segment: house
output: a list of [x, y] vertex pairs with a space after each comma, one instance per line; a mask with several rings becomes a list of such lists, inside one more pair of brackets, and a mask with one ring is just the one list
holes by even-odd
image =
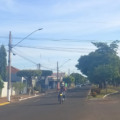
[[[23, 77], [19, 77], [17, 76], [17, 72], [20, 71], [20, 70], [12, 66], [11, 67], [11, 82], [23, 82], [24, 78]], [[7, 65], [7, 74], [8, 72], [9, 67]]]
[[[23, 77], [21, 77], [17, 76], [17, 72], [21, 70], [12, 66], [11, 67], [11, 83], [13, 86], [13, 83], [18, 82], [26, 83], [26, 79]], [[17, 94], [16, 93], [13, 88], [12, 86], [11, 89], [11, 94], [13, 95]], [[27, 93], [27, 88], [25, 87], [23, 91], [23, 94]], [[7, 74], [9, 70], [9, 69], [8, 65], [7, 68], [6, 67], [7, 70]]]
[[[52, 75], [47, 77], [45, 80], [45, 85], [47, 89], [50, 89], [57, 88], [57, 83], [62, 81], [63, 79], [64, 76], [65, 78], [65, 73], [60, 73], [56, 74], [58, 73], [53, 73]], [[57, 76], [58, 74], [58, 78], [57, 80]]]

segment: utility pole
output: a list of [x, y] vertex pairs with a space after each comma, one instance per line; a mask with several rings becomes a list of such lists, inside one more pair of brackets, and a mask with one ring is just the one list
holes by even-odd
[[8, 89], [7, 94], [8, 100], [10, 103], [11, 90], [11, 52], [12, 48], [11, 43], [11, 30], [9, 33], [9, 46], [8, 44], [9, 49], [8, 62]]
[[57, 90], [61, 89], [60, 88], [60, 83], [59, 76], [59, 72], [58, 61], [57, 62]]
[[57, 62], [57, 82], [58, 80], [58, 76], [59, 72], [58, 61]]
[[68, 75], [70, 75], [70, 69], [68, 69]]
[[40, 70], [41, 64], [39, 64], [41, 63], [37, 64], [37, 69]]
[[34, 31], [21, 40], [16, 44], [13, 46], [12, 47], [11, 40], [11, 30], [9, 33], [9, 42], [8, 46], [9, 48], [8, 61], [8, 86], [7, 97], [9, 102], [10, 102], [11, 90], [11, 56], [12, 48], [15, 47], [24, 40], [34, 33], [38, 31], [43, 29], [44, 28], [39, 28], [41, 29], [38, 29]]

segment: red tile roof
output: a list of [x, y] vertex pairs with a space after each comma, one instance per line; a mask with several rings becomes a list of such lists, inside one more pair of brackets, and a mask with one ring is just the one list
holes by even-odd
[[[11, 73], [17, 73], [19, 70], [20, 72], [20, 70], [12, 66], [11, 67]], [[8, 68], [9, 68], [7, 65], [7, 70], [8, 72]]]
[[[60, 77], [64, 77], [65, 75], [65, 73], [58, 73], [59, 78]], [[57, 76], [57, 73], [53, 73], [52, 76]]]

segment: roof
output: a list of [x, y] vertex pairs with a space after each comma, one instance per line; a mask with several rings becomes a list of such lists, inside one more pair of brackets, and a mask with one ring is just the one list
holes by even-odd
[[[17, 73], [19, 70], [20, 72], [20, 70], [12, 66], [11, 67], [11, 73]], [[7, 65], [7, 70], [8, 72], [8, 68], [9, 68]]]
[[[60, 77], [64, 77], [65, 75], [65, 73], [58, 73], [59, 78]], [[57, 73], [53, 73], [52, 76], [56, 76], [57, 78]]]

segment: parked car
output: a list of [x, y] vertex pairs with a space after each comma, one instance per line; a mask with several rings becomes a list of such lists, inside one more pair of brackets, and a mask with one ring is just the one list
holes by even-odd
[[80, 88], [81, 86], [81, 84], [76, 84], [76, 88]]

